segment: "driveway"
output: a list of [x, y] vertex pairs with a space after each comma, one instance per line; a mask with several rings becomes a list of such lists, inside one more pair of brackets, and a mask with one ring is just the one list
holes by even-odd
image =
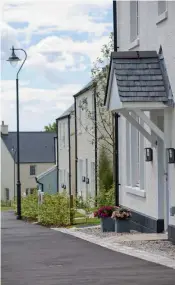
[[51, 230], [46, 228], [16, 220], [13, 213], [7, 212], [2, 212], [2, 259], [1, 278], [3, 285], [60, 285], [64, 284], [75, 285], [83, 284], [90, 285], [107, 285], [105, 284], [114, 285], [146, 285], [150, 284], [157, 285], [174, 285], [175, 275], [175, 270], [119, 253], [108, 250], [99, 246], [62, 233]]

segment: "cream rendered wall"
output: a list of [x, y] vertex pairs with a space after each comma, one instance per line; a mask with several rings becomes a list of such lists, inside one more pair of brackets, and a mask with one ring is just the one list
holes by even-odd
[[2, 139], [1, 140], [1, 200], [5, 200], [5, 188], [9, 188], [10, 201], [11, 200], [14, 198], [14, 161], [11, 155], [5, 145]]
[[[88, 102], [88, 108], [91, 112], [92, 111], [93, 105], [93, 90], [89, 90], [80, 95], [76, 98], [77, 106], [77, 145], [78, 167], [78, 195], [82, 194], [83, 198], [86, 198], [88, 193], [92, 195], [94, 195], [94, 189], [91, 189], [92, 185], [91, 182], [91, 163], [96, 161], [95, 160], [95, 150], [94, 143], [92, 146], [92, 140], [94, 137], [94, 132], [92, 131], [93, 123], [92, 125], [92, 120], [87, 117], [87, 114], [84, 110], [82, 113], [82, 117], [81, 121], [83, 126], [80, 132], [80, 127], [79, 106], [80, 102], [83, 98], [87, 98]], [[86, 168], [85, 170], [86, 159], [88, 159], [88, 171], [89, 185], [84, 182], [81, 183], [82, 176], [85, 176], [86, 176]], [[82, 159], [83, 163], [82, 175], [80, 178], [80, 168], [79, 164]], [[87, 127], [87, 130], [85, 130], [85, 127]], [[80, 187], [80, 183], [81, 185], [81, 190]]]
[[[58, 129], [59, 147], [59, 190], [60, 192], [64, 190], [61, 188], [61, 184], [64, 183], [66, 184], [66, 190], [68, 190], [69, 184], [68, 178], [69, 168], [69, 153], [68, 136], [68, 117], [65, 118], [58, 121]], [[63, 146], [62, 139], [60, 136], [60, 129], [62, 130], [64, 125], [65, 129], [65, 146]], [[65, 181], [63, 181], [63, 174], [66, 170]], [[61, 172], [62, 174], [62, 182], [61, 179]]]
[[[20, 164], [20, 171], [21, 189], [21, 193], [24, 194], [26, 190], [26, 188], [35, 188], [37, 187], [37, 183], [36, 182], [35, 177], [44, 172], [54, 165], [54, 163], [22, 163], [24, 164]], [[36, 174], [32, 176], [30, 174], [30, 165], [36, 165]]]
[[[118, 44], [119, 48], [118, 51], [131, 50], [155, 50], [158, 52], [160, 45], [162, 45], [165, 62], [173, 94], [175, 94], [175, 55], [174, 51], [175, 41], [175, 19], [174, 15], [175, 9], [175, 1], [168, 1], [168, 18], [157, 25], [158, 15], [157, 1], [139, 1], [139, 38], [138, 36], [139, 44], [136, 40], [134, 44], [130, 42], [130, 1], [117, 1], [118, 24]], [[158, 182], [156, 178], [157, 170], [157, 150], [154, 150], [154, 160], [152, 165], [150, 167], [150, 163], [145, 163], [145, 184], [146, 198], [144, 198], [126, 193], [126, 167], [127, 159], [125, 149], [126, 141], [125, 133], [126, 125], [126, 120], [122, 117], [120, 117], [120, 127], [122, 135], [120, 137], [120, 179], [121, 183], [120, 192], [120, 203], [125, 205], [137, 211], [156, 218], [162, 218], [162, 212], [158, 207], [158, 188]], [[165, 116], [164, 120], [165, 128], [165, 138], [167, 133], [169, 133], [169, 140], [168, 144], [175, 148], [175, 133], [173, 130], [173, 125], [169, 131], [171, 119], [171, 123], [175, 123], [175, 112], [173, 108], [172, 112], [169, 110], [165, 111]], [[169, 181], [170, 203], [174, 207], [175, 201], [175, 169], [174, 165], [168, 165], [169, 173]], [[170, 224], [175, 224], [175, 217], [169, 217]], [[145, 142], [145, 146], [150, 144], [146, 141]], [[167, 114], [171, 112], [171, 115]]]

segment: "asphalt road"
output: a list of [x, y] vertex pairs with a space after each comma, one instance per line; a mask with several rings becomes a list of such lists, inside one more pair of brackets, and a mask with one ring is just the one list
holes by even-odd
[[22, 221], [17, 221], [12, 213], [2, 212], [2, 254], [1, 281], [3, 285], [59, 285], [66, 284], [77, 285], [81, 284], [92, 285], [118, 285], [116, 284], [125, 285], [175, 285], [175, 270], [112, 251], [68, 235], [64, 234], [39, 226], [26, 223]]

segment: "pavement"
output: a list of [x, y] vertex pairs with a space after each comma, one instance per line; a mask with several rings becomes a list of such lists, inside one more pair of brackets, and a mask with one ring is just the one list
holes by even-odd
[[31, 224], [21, 221], [17, 221], [13, 213], [6, 212], [2, 212], [2, 243], [1, 252], [2, 256], [1, 271], [1, 281], [3, 285], [60, 285], [64, 284], [75, 285], [83, 284], [90, 285], [115, 285], [147, 285], [148, 283], [156, 285], [174, 285], [175, 275], [175, 270], [167, 267], [146, 261], [121, 253], [112, 251], [76, 237], [36, 225]]

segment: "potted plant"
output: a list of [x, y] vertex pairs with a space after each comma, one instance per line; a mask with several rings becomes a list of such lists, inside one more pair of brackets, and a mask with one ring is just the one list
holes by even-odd
[[125, 208], [118, 206], [120, 207], [116, 207], [115, 212], [114, 210], [111, 217], [115, 222], [115, 232], [121, 233], [124, 232], [130, 232], [130, 224], [131, 212]]
[[113, 212], [116, 208], [113, 206], [104, 206], [98, 209], [98, 210], [94, 212], [94, 217], [97, 217], [101, 219], [101, 228], [102, 232], [114, 232], [115, 230], [115, 223], [114, 219], [111, 218]]

